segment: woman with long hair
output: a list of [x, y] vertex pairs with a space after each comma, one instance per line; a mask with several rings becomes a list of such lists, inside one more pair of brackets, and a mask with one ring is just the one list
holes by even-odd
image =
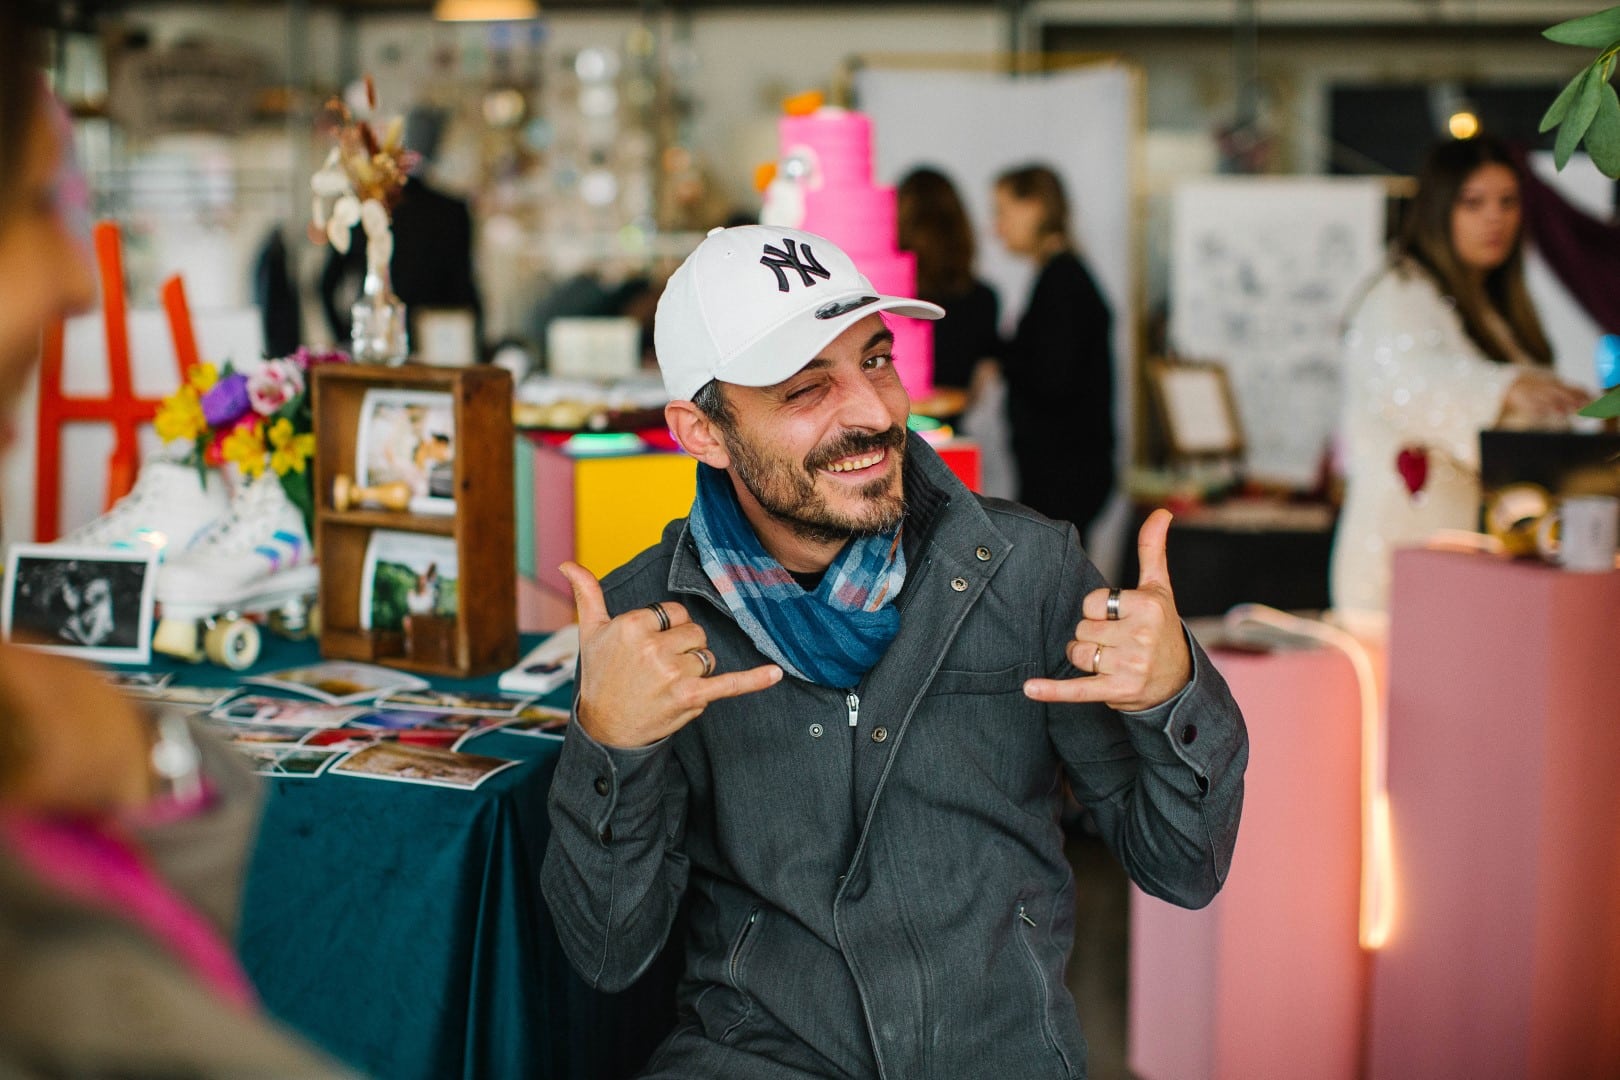
[[1113, 398], [1112, 311], [1077, 252], [1071, 236], [1069, 203], [1059, 176], [1044, 165], [1030, 165], [1002, 173], [994, 188], [996, 233], [1009, 251], [1035, 263], [1038, 272], [1028, 302], [1003, 356], [1012, 447], [1019, 473], [1019, 500], [1049, 517], [1073, 522], [1083, 536], [1105, 505], [1115, 483]]
[[1484, 136], [1440, 143], [1430, 152], [1389, 264], [1365, 291], [1349, 318], [1345, 349], [1344, 454], [1347, 489], [1334, 543], [1331, 586], [1334, 607], [1344, 612], [1386, 611], [1393, 547], [1421, 542], [1438, 529], [1475, 529], [1480, 507], [1478, 434], [1495, 426], [1561, 426], [1591, 395], [1551, 374], [1552, 353], [1524, 282], [1520, 182], [1514, 159], [1500, 140]]
[[951, 181], [937, 169], [923, 167], [912, 170], [897, 187], [898, 247], [913, 252], [916, 259], [916, 295], [944, 307], [946, 315], [933, 324], [933, 382], [939, 386], [972, 391], [984, 378], [982, 374], [1001, 350], [998, 332], [999, 304], [995, 292], [973, 274], [976, 248], [972, 226], [958, 193]]
[[[0, 643], [0, 1076], [333, 1076], [342, 1072], [279, 1031], [265, 1018], [231, 948], [230, 929], [256, 809], [254, 777], [231, 751], [190, 730], [183, 718], [139, 710], [98, 673], [74, 660]], [[74, 219], [73, 192], [83, 188], [67, 166], [66, 119], [47, 92], [38, 63], [38, 38], [18, 2], [0, 8], [0, 450], [14, 438], [9, 422], [38, 357], [41, 332], [49, 322], [86, 308], [95, 296], [86, 240]]]

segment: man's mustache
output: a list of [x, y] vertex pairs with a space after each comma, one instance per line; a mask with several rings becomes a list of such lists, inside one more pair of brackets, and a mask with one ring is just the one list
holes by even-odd
[[849, 431], [816, 450], [806, 461], [806, 469], [813, 473], [840, 459], [881, 450], [900, 449], [904, 444], [906, 436], [905, 428], [897, 425], [880, 432]]

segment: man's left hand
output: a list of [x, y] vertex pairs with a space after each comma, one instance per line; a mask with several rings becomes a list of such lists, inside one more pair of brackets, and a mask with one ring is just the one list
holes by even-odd
[[1101, 702], [1118, 711], [1140, 711], [1154, 707], [1174, 697], [1191, 679], [1191, 657], [1172, 594], [1165, 547], [1172, 514], [1161, 508], [1151, 514], [1141, 528], [1138, 543], [1140, 574], [1137, 588], [1119, 590], [1112, 619], [1109, 612], [1110, 589], [1096, 589], [1083, 599], [1082, 617], [1066, 650], [1070, 662], [1088, 676], [1070, 679], [1031, 679], [1024, 684], [1024, 694], [1035, 700], [1057, 702]]

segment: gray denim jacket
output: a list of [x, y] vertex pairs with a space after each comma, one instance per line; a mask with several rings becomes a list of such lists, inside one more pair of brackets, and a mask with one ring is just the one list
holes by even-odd
[[[662, 948], [684, 893], [690, 902], [679, 1025], [650, 1063], [650, 1075], [713, 1078], [881, 1077], [885, 1078], [1084, 1077], [1086, 1048], [1064, 974], [1073, 938], [1074, 886], [1059, 824], [1063, 772], [1134, 881], [1147, 892], [1188, 908], [1206, 905], [1223, 884], [1236, 837], [1248, 749], [1243, 720], [1223, 681], [1194, 643], [1194, 681], [1173, 701], [1146, 713], [1123, 715], [1100, 705], [1038, 704], [1020, 691], [1028, 677], [1078, 675], [1064, 655], [1086, 593], [1107, 584], [1081, 551], [1074, 529], [1013, 504], [972, 495], [919, 438], [909, 440], [906, 471], [908, 576], [900, 597], [902, 628], [879, 664], [848, 692], [788, 678], [756, 695], [720, 701], [671, 738], [639, 750], [606, 749], [570, 724], [553, 783], [543, 889], [565, 952], [591, 985], [613, 991], [632, 983]], [[610, 613], [677, 599], [704, 628], [722, 671], [767, 662], [731, 619], [700, 565], [682, 520], [655, 546], [605, 580]]]

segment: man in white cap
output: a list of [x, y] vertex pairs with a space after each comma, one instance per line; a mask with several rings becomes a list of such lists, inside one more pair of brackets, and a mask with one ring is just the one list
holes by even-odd
[[1020, 506], [971, 494], [906, 426], [909, 405], [890, 358], [893, 337], [879, 312], [937, 319], [937, 306], [880, 294], [832, 242], [791, 229], [751, 226], [714, 231], [673, 275], [657, 310], [655, 345], [670, 401], [665, 418], [700, 472], [691, 515], [604, 583], [567, 563], [581, 624], [578, 698], [553, 783], [543, 888], [565, 951], [591, 985], [611, 991], [632, 983], [662, 949], [684, 896], [688, 909], [678, 1025], [647, 1067], [657, 1078], [1083, 1077], [1086, 1048], [1063, 976], [1073, 937], [1074, 888], [1059, 823], [1064, 776], [1134, 880], [1146, 891], [1187, 907], [1205, 905], [1224, 883], [1237, 829], [1248, 743], [1239, 709], [1176, 615], [1164, 557], [1168, 515], [1160, 510], [1142, 528], [1138, 587], [1111, 590], [1081, 551], [1075, 530]]

